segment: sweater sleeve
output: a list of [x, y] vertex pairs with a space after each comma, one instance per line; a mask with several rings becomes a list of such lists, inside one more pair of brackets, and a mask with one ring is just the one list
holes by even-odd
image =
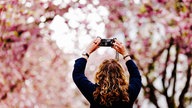
[[134, 102], [136, 99], [141, 89], [142, 84], [141, 81], [141, 76], [139, 72], [138, 68], [135, 63], [131, 60], [128, 60], [126, 63], [126, 65], [128, 69], [130, 76], [129, 91], [129, 96], [131, 101]]
[[88, 101], [91, 101], [92, 99], [92, 94], [95, 88], [93, 83], [90, 81], [88, 79], [85, 75], [85, 73], [84, 75], [85, 71], [87, 60], [83, 58], [78, 58], [80, 59], [75, 60], [74, 69], [72, 74], [73, 80], [78, 88]]

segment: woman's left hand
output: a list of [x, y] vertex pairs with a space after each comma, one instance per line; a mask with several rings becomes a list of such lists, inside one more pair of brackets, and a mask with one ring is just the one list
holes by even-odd
[[90, 54], [89, 55], [93, 52], [98, 48], [101, 41], [101, 39], [102, 38], [98, 37], [97, 38], [93, 40], [87, 48], [86, 51], [86, 53]]

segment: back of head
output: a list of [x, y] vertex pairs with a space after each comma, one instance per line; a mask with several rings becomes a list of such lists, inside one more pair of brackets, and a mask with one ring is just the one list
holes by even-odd
[[113, 59], [108, 59], [110, 60], [105, 60], [101, 63], [97, 72], [96, 73], [95, 77], [95, 81], [98, 85], [98, 86], [94, 92], [93, 95], [95, 100], [99, 100], [101, 105], [110, 106], [114, 103], [113, 102], [119, 101], [123, 101], [127, 102], [129, 101], [128, 92], [128, 78], [125, 76], [123, 67], [117, 61]]

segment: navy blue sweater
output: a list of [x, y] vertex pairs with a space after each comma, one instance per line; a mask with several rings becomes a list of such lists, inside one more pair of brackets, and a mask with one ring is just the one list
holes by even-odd
[[88, 61], [84, 58], [80, 58], [75, 61], [73, 73], [73, 79], [75, 83], [81, 92], [84, 96], [89, 102], [90, 104], [90, 108], [132, 108], [133, 104], [137, 97], [140, 91], [142, 85], [141, 82], [141, 78], [140, 74], [136, 65], [132, 60], [128, 60], [126, 63], [126, 65], [128, 69], [130, 75], [130, 79], [128, 92], [130, 100], [128, 103], [123, 102], [121, 101], [113, 103], [114, 104], [110, 107], [103, 106], [98, 103], [100, 102], [95, 101], [93, 97], [93, 93], [98, 85], [93, 83], [89, 80], [88, 79], [84, 74], [87, 62]]

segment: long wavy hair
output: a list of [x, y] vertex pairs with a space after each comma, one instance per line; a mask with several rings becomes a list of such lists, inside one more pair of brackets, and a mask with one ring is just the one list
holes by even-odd
[[129, 80], [127, 76], [126, 77], [125, 72], [122, 66], [114, 59], [107, 59], [109, 60], [104, 60], [100, 65], [97, 72], [96, 71], [95, 80], [96, 84], [98, 85], [96, 89], [93, 93], [94, 99], [98, 101], [102, 105], [108, 106], [112, 106], [113, 103], [117, 101], [129, 102], [129, 96], [128, 92]]

